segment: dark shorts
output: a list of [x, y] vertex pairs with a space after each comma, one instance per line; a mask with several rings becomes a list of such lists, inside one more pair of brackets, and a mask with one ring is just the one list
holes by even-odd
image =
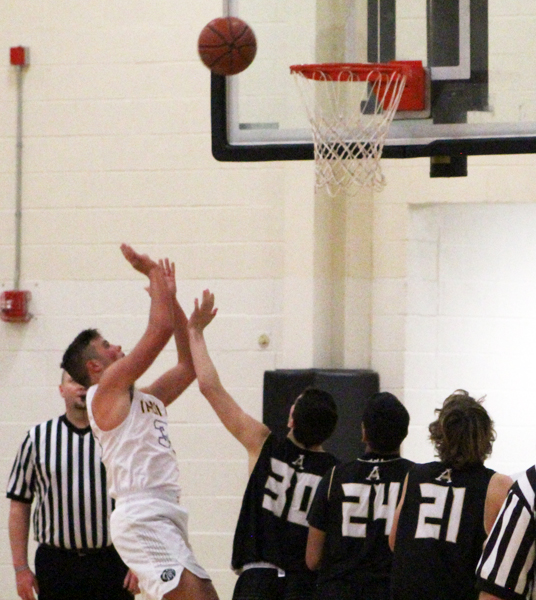
[[324, 582], [320, 582], [315, 590], [314, 600], [390, 600], [390, 581], [376, 581], [360, 582], [340, 580], [331, 580]]
[[50, 546], [40, 545], [37, 550], [35, 558], [35, 569], [40, 592], [38, 596], [39, 600], [132, 600], [133, 596], [123, 588], [123, 583], [127, 569], [114, 548], [110, 547], [87, 553], [58, 549]]
[[245, 571], [240, 575], [234, 589], [233, 600], [312, 600], [316, 581], [316, 575], [312, 573], [288, 572], [281, 578], [276, 569], [266, 568], [252, 568]]

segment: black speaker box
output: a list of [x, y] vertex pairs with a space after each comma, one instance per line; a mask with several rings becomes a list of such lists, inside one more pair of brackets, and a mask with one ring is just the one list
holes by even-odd
[[379, 375], [371, 370], [313, 369], [303, 370], [277, 370], [264, 372], [263, 421], [277, 436], [284, 437], [288, 432], [287, 424], [290, 408], [296, 399], [306, 387], [313, 386], [328, 392], [333, 396], [338, 408], [338, 421], [336, 429], [330, 439], [323, 444], [324, 448], [335, 455], [344, 462], [353, 460], [362, 455], [364, 451], [364, 445], [361, 440], [361, 424], [365, 401], [379, 390]]

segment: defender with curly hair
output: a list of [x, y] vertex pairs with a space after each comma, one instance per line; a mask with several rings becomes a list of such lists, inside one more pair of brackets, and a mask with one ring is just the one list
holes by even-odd
[[430, 439], [435, 447], [439, 461], [415, 466], [408, 474], [390, 535], [390, 544], [394, 551], [392, 578], [392, 600], [472, 600], [477, 598], [475, 570], [481, 554], [483, 545], [512, 483], [510, 477], [499, 474], [484, 466], [484, 461], [489, 457], [496, 436], [491, 418], [483, 405], [483, 398], [479, 400], [472, 397], [464, 390], [457, 390], [444, 401], [442, 408], [436, 410], [437, 419], [429, 425]]

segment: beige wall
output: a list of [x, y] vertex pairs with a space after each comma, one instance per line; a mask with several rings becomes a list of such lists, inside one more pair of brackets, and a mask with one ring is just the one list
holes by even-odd
[[[5, 410], [0, 420], [0, 480], [6, 482], [17, 449], [28, 427], [63, 411], [57, 388], [61, 356], [68, 342], [83, 328], [93, 325], [128, 351], [144, 329], [149, 304], [142, 279], [125, 264], [118, 247], [124, 241], [157, 256], [167, 255], [177, 263], [180, 298], [188, 312], [205, 286], [215, 291], [220, 312], [207, 337], [225, 385], [245, 408], [260, 419], [263, 371], [283, 366], [308, 367], [316, 361], [328, 362], [323, 326], [315, 349], [315, 323], [324, 320], [314, 303], [317, 266], [314, 259], [316, 230], [312, 163], [222, 164], [212, 158], [210, 148], [209, 73], [197, 58], [196, 43], [201, 26], [222, 12], [220, 0], [201, 3], [192, 12], [174, 2], [144, 3], [91, 2], [83, 5], [45, 2], [35, 5], [5, 3], [0, 6], [0, 20], [5, 57], [0, 84], [0, 290], [12, 289], [14, 276], [16, 71], [8, 63], [8, 47], [22, 45], [30, 47], [31, 65], [24, 73], [24, 149], [22, 287], [31, 291], [33, 319], [29, 324], [0, 324], [0, 395]], [[229, 568], [233, 530], [247, 477], [246, 453], [219, 423], [194, 386], [170, 409], [171, 432], [182, 472], [183, 503], [191, 512], [190, 529], [192, 542], [202, 564], [209, 569], [222, 599], [230, 597], [235, 578]], [[0, 600], [17, 598], [7, 536], [8, 501], [1, 499], [3, 520], [0, 524]], [[174, 362], [171, 347], [143, 379], [148, 380]], [[269, 335], [269, 347], [259, 347], [259, 335]]]
[[382, 387], [400, 395], [410, 412], [412, 422], [404, 450], [408, 457], [418, 461], [433, 460], [433, 451], [427, 439], [427, 428], [442, 400], [456, 388], [467, 389], [477, 397], [487, 396], [485, 404], [495, 421], [498, 437], [489, 466], [512, 475], [529, 467], [535, 458], [536, 420], [532, 417], [536, 388], [534, 380], [536, 281], [534, 277], [536, 211], [536, 182], [533, 175], [536, 159], [533, 155], [519, 156], [470, 157], [468, 178], [429, 179], [429, 160], [383, 161], [388, 187], [375, 198], [374, 217], [372, 320], [372, 367], [381, 374]]
[[[157, 256], [168, 255], [177, 263], [180, 297], [187, 311], [205, 286], [215, 291], [220, 313], [206, 336], [225, 385], [246, 409], [260, 418], [263, 372], [275, 368], [325, 367], [373, 368], [380, 373], [383, 388], [399, 393], [419, 419], [406, 449], [413, 458], [428, 457], [424, 429], [445, 390], [440, 384], [408, 392], [408, 324], [416, 309], [408, 299], [408, 270], [414, 261], [408, 236], [412, 206], [438, 203], [481, 202], [532, 203], [536, 197], [533, 157], [470, 159], [467, 179], [429, 180], [427, 160], [384, 161], [388, 187], [373, 199], [368, 195], [332, 201], [313, 193], [313, 163], [221, 164], [210, 153], [209, 74], [196, 57], [196, 38], [203, 24], [221, 13], [221, 0], [206, 0], [192, 9], [166, 0], [156, 3], [91, 1], [86, 3], [1, 3], [0, 20], [5, 56], [0, 81], [0, 289], [13, 287], [14, 237], [15, 75], [7, 60], [7, 48], [22, 44], [31, 48], [31, 65], [24, 76], [24, 145], [22, 286], [32, 292], [34, 319], [26, 325], [0, 323], [0, 396], [3, 408], [0, 424], [0, 480], [6, 482], [13, 458], [27, 428], [63, 411], [57, 388], [62, 351], [76, 333], [87, 326], [97, 326], [111, 340], [130, 350], [145, 326], [148, 303], [142, 280], [127, 267], [117, 247], [124, 240]], [[222, 600], [230, 597], [235, 578], [229, 569], [232, 535], [247, 476], [245, 452], [220, 425], [194, 386], [170, 410], [173, 440], [181, 467], [184, 505], [191, 511], [190, 532], [197, 555], [213, 576]], [[7, 501], [0, 500], [4, 519], [0, 524], [0, 600], [16, 599], [7, 538]], [[151, 378], [174, 361], [170, 348], [143, 379]], [[262, 349], [257, 342], [261, 333], [270, 336], [270, 346]]]

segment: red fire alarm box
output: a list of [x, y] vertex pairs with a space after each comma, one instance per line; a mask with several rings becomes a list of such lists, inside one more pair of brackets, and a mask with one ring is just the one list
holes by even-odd
[[10, 322], [28, 322], [32, 317], [28, 310], [29, 303], [31, 299], [31, 291], [15, 290], [3, 292], [0, 296], [0, 317], [3, 321]]
[[17, 46], [19, 47], [10, 47], [10, 61], [11, 65], [20, 66], [25, 66], [29, 64], [29, 47]]

